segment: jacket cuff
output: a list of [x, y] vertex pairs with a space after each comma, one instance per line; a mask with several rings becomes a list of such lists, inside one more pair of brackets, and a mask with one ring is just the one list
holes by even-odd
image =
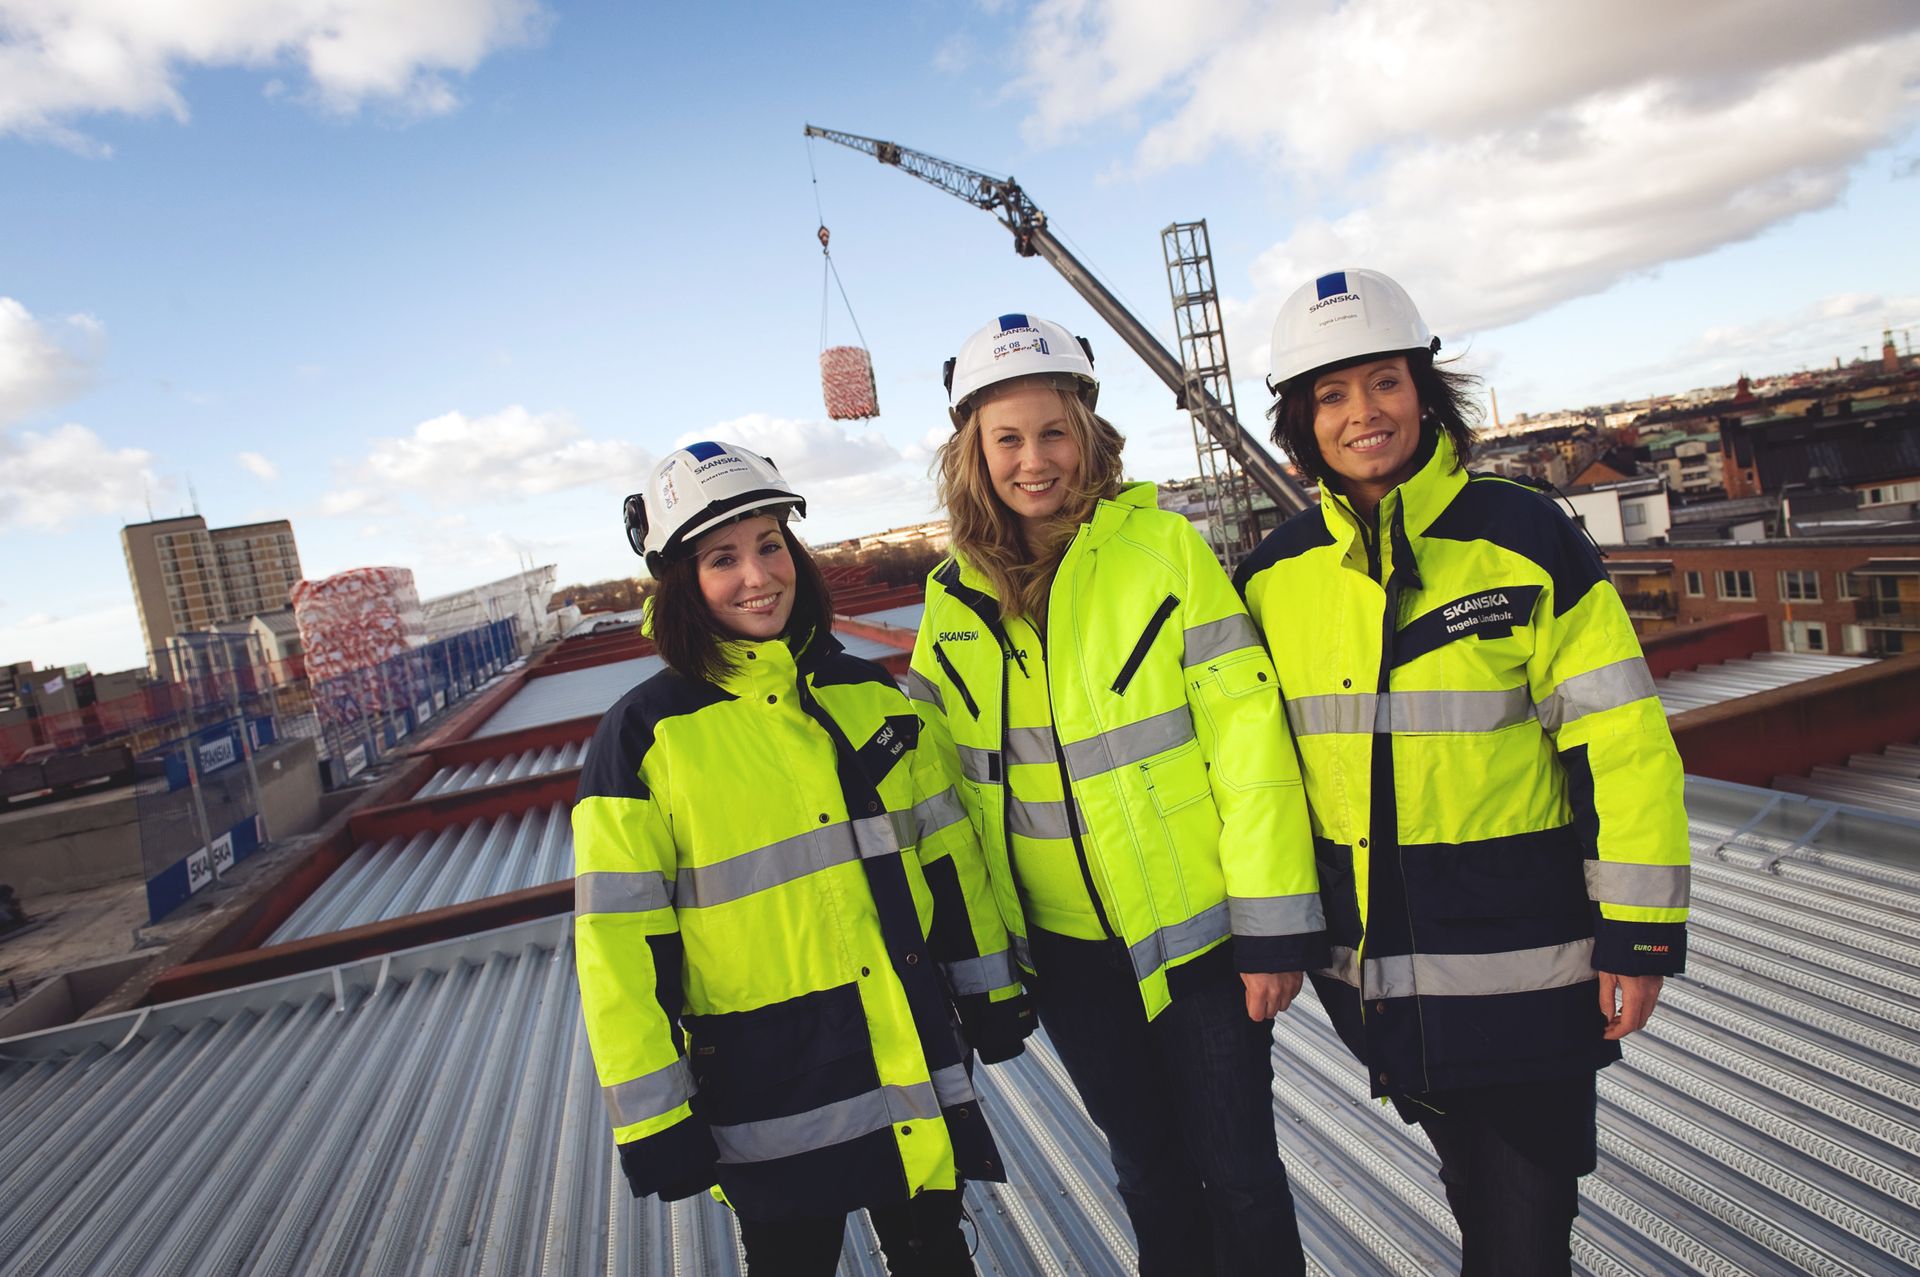
[[1285, 973], [1318, 970], [1331, 964], [1329, 944], [1325, 930], [1310, 933], [1279, 936], [1234, 935], [1231, 940], [1235, 970], [1242, 973]]
[[1014, 1058], [1022, 1053], [1025, 1039], [1032, 1034], [1038, 1024], [1030, 997], [1023, 991], [1012, 998], [993, 1003], [987, 994], [969, 995], [954, 999], [955, 1008], [961, 1019], [962, 1031], [968, 1045], [976, 1051], [983, 1063], [994, 1064]]
[[1685, 969], [1687, 936], [1685, 924], [1614, 921], [1602, 918], [1598, 924], [1592, 960], [1594, 971], [1617, 975], [1669, 975], [1681, 973]]
[[656, 1134], [617, 1146], [621, 1165], [635, 1199], [657, 1194], [664, 1202], [697, 1195], [716, 1184], [717, 1150], [706, 1122], [691, 1116]]

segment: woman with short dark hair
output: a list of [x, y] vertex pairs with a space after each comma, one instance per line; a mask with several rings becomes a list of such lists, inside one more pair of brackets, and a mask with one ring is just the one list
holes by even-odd
[[1353, 269], [1322, 274], [1289, 296], [1273, 329], [1276, 441], [1321, 484], [1321, 504], [1290, 519], [1239, 567], [1235, 579], [1272, 652], [1305, 776], [1333, 961], [1311, 979], [1339, 1034], [1364, 1066], [1370, 1088], [1429, 1134], [1461, 1235], [1465, 1275], [1568, 1273], [1579, 1177], [1595, 1168], [1595, 1075], [1652, 1013], [1663, 977], [1684, 967], [1689, 851], [1680, 761], [1630, 622], [1588, 539], [1557, 507], [1526, 485], [1464, 469], [1472, 445], [1470, 379], [1433, 361], [1439, 346], [1403, 288], [1378, 272]]
[[1006, 1178], [971, 1080], [970, 1047], [989, 1062], [1016, 1056], [1033, 1022], [984, 880], [977, 842], [937, 762], [919, 747], [914, 711], [883, 669], [847, 654], [832, 634], [826, 585], [787, 522], [806, 505], [767, 459], [730, 443], [697, 443], [670, 454], [626, 507], [629, 540], [659, 581], [647, 621], [667, 666], [610, 709], [595, 735], [574, 810], [577, 957], [585, 1021], [630, 1189], [672, 1201], [716, 1186], [737, 1214], [751, 1277], [824, 1277], [837, 1269], [847, 1212], [866, 1207], [893, 1274], [941, 1277], [975, 1273], [960, 1224], [962, 1182]]

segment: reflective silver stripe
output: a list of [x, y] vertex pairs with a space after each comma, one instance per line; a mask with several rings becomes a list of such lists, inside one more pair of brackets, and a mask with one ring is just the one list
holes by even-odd
[[624, 1127], [667, 1114], [690, 1099], [696, 1090], [686, 1059], [679, 1058], [663, 1068], [634, 1079], [603, 1087], [603, 1096], [614, 1127]]
[[1643, 658], [1634, 656], [1563, 680], [1537, 707], [1538, 716], [1547, 731], [1556, 733], [1569, 723], [1587, 715], [1615, 708], [1657, 695], [1655, 684]]
[[944, 714], [945, 709], [943, 696], [938, 686], [917, 671], [909, 669], [905, 681], [905, 692], [909, 699], [933, 705]]
[[1244, 614], [1238, 614], [1186, 629], [1183, 636], [1183, 664], [1190, 667], [1245, 648], [1260, 646], [1259, 635], [1250, 617]]
[[1498, 731], [1526, 721], [1535, 712], [1526, 688], [1478, 691], [1395, 691], [1383, 698], [1369, 692], [1298, 697], [1286, 701], [1289, 722], [1296, 736], [1323, 734], [1363, 734], [1381, 730], [1406, 733], [1470, 733]]
[[917, 826], [916, 841], [923, 841], [930, 836], [965, 820], [966, 813], [951, 785], [914, 806], [912, 813]]
[[1627, 906], [1655, 908], [1683, 908], [1688, 906], [1690, 895], [1690, 865], [1657, 865], [1589, 860], [1584, 863], [1589, 897], [1598, 902]]
[[1191, 714], [1184, 704], [1134, 723], [1115, 728], [1089, 739], [1066, 745], [1065, 750], [1069, 771], [1075, 780], [1084, 780], [1175, 748], [1195, 738]]
[[[1063, 839], [1071, 836], [1065, 802], [1030, 802], [1015, 798], [1010, 804], [1008, 825], [1011, 832], [1025, 837]], [[1075, 812], [1080, 830], [1086, 830], [1085, 818], [1076, 805]]]
[[979, 1098], [963, 1065], [951, 1065], [933, 1071], [931, 1081], [938, 1102], [943, 1108], [974, 1101]]
[[1295, 736], [1323, 734], [1369, 734], [1374, 730], [1377, 696], [1372, 693], [1348, 693], [1289, 698], [1285, 703], [1290, 726]]
[[682, 867], [679, 872], [675, 900], [678, 908], [702, 908], [736, 900], [789, 882], [814, 872], [861, 858], [897, 853], [903, 842], [913, 840], [913, 817], [911, 812], [891, 812], [853, 822], [840, 822], [797, 835], [711, 865]]
[[1324, 973], [1351, 985], [1358, 984], [1364, 999], [1416, 996], [1484, 996], [1545, 990], [1581, 983], [1596, 978], [1592, 965], [1593, 939], [1587, 938], [1560, 945], [1484, 954], [1414, 954], [1365, 959], [1357, 973], [1354, 949], [1335, 947], [1334, 962]]
[[998, 770], [999, 751], [963, 745], [955, 745], [962, 773], [966, 778], [977, 783], [998, 783]]
[[1129, 956], [1137, 978], [1144, 979], [1165, 964], [1197, 952], [1214, 942], [1226, 938], [1229, 933], [1229, 911], [1227, 902], [1223, 901], [1189, 920], [1159, 930], [1129, 946]]
[[1019, 978], [1011, 954], [1007, 949], [990, 954], [941, 964], [951, 994], [956, 997], [983, 994], [1017, 983]]
[[1330, 950], [1331, 961], [1329, 966], [1320, 969], [1319, 973], [1356, 988], [1359, 984], [1358, 970], [1359, 966], [1357, 950], [1343, 946], [1332, 946]]
[[1533, 718], [1532, 699], [1524, 686], [1509, 689], [1470, 691], [1392, 691], [1387, 699], [1390, 729], [1397, 733], [1470, 733], [1498, 731]]
[[1311, 933], [1325, 928], [1324, 914], [1319, 894], [1314, 893], [1255, 898], [1227, 897], [1232, 934], [1248, 936], [1285, 936]]
[[1031, 956], [1030, 944], [1027, 938], [1009, 933], [1009, 945], [1015, 961], [1018, 966], [1030, 971], [1034, 969]]
[[888, 1086], [795, 1115], [735, 1125], [713, 1125], [711, 1129], [722, 1163], [746, 1163], [772, 1161], [845, 1142], [904, 1121], [938, 1118], [941, 1101], [932, 1082], [903, 1086]]
[[1008, 764], [1036, 764], [1051, 765], [1056, 762], [1055, 737], [1052, 727], [1036, 728], [1007, 728], [1005, 735]]
[[672, 890], [662, 873], [650, 871], [591, 871], [577, 874], [574, 880], [575, 908], [577, 914], [611, 914], [648, 912], [670, 907], [672, 903]]

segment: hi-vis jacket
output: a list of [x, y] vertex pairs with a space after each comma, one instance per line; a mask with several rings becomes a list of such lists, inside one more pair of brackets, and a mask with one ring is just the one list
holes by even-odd
[[1343, 1039], [1367, 1067], [1375, 1095], [1405, 1095], [1579, 1073], [1618, 1058], [1618, 1044], [1603, 1041], [1595, 972], [1649, 976], [1683, 969], [1690, 859], [1680, 762], [1631, 624], [1592, 547], [1572, 523], [1536, 491], [1507, 480], [1460, 471], [1450, 442], [1439, 433], [1420, 469], [1365, 521], [1336, 493], [1284, 524], [1238, 569], [1237, 580], [1273, 652], [1306, 779], [1334, 963], [1314, 981]]
[[[1240, 971], [1298, 971], [1320, 960], [1323, 927], [1302, 786], [1267, 654], [1224, 572], [1187, 519], [1157, 509], [1152, 484], [1133, 484], [1099, 506], [1066, 551], [1052, 584], [1045, 630], [1045, 661], [1054, 719], [1052, 732], [1007, 731], [1007, 667], [1019, 659], [984, 578], [960, 560], [948, 560], [932, 573], [908, 682], [926, 733], [958, 772], [960, 798], [984, 848], [994, 895], [1023, 967], [1029, 930], [1009, 858], [1009, 827], [1066, 829], [1088, 888], [1113, 935], [1127, 946], [1149, 1019], [1169, 1005], [1166, 971], [1232, 938]], [[1006, 765], [1040, 761], [1058, 765], [1069, 797], [1058, 804], [1019, 804], [1005, 781]]]
[[623, 1164], [635, 1195], [686, 1196], [716, 1182], [743, 1217], [765, 1220], [817, 1217], [907, 1199], [917, 1190], [1005, 1176], [972, 1085], [955, 1012], [985, 1059], [1015, 1055], [1033, 1021], [987, 888], [974, 835], [938, 763], [916, 746], [919, 724], [905, 698], [880, 668], [847, 655], [830, 635], [815, 637], [797, 664], [784, 641], [730, 644], [738, 669], [718, 687], [664, 672], [642, 683], [605, 714], [593, 742], [574, 810], [577, 963], [586, 1027]]

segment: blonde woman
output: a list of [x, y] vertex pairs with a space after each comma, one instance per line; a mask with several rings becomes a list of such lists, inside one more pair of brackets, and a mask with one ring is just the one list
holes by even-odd
[[1122, 482], [1120, 435], [1093, 411], [1098, 389], [1089, 348], [1057, 323], [1012, 313], [974, 334], [947, 368], [954, 434], [939, 452], [940, 490], [951, 520], [954, 554], [932, 573], [908, 689], [923, 719], [923, 743], [943, 752], [985, 854], [994, 897], [1049, 1037], [1109, 1146], [1145, 1273], [1301, 1272], [1303, 1263], [1287, 1177], [1275, 1146], [1271, 1097], [1271, 1019], [1295, 998], [1305, 969], [1324, 962], [1323, 928], [1302, 788], [1270, 661], [1226, 575], [1187, 520], [1158, 509], [1152, 485]]

